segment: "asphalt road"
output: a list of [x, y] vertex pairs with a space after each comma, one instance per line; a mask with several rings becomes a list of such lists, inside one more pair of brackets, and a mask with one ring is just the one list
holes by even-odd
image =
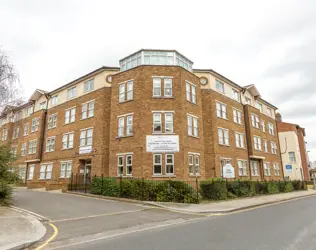
[[[270, 249], [316, 249], [316, 196], [311, 197], [226, 215], [206, 217], [182, 214], [156, 209], [151, 209], [118, 202], [114, 206], [122, 211], [141, 210], [129, 213], [85, 219], [73, 220], [53, 223], [60, 229], [58, 237], [45, 249], [74, 249], [141, 250], [178, 250], [233, 249]], [[73, 199], [63, 195], [53, 195], [54, 199], [51, 198], [52, 194], [42, 193], [43, 197], [50, 197], [47, 203], [64, 198]], [[109, 202], [102, 204], [103, 200], [90, 199], [93, 207], [101, 207]], [[73, 197], [85, 203], [90, 203], [87, 198]], [[27, 192], [31, 197], [38, 197], [38, 192]], [[21, 192], [19, 196], [26, 196]], [[60, 218], [65, 217], [59, 214]], [[86, 210], [81, 212], [85, 214]]]

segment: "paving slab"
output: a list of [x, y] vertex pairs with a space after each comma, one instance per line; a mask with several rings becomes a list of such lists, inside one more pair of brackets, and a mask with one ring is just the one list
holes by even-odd
[[0, 207], [0, 249], [23, 249], [31, 245], [42, 238], [46, 234], [46, 229], [44, 225], [40, 221], [34, 217], [11, 208], [7, 207]]

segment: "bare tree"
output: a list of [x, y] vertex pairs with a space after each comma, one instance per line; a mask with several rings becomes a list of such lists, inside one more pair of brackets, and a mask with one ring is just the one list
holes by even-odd
[[11, 62], [5, 51], [0, 48], [0, 112], [7, 106], [13, 106], [20, 105], [22, 102], [22, 87], [19, 82], [19, 78], [14, 66]]

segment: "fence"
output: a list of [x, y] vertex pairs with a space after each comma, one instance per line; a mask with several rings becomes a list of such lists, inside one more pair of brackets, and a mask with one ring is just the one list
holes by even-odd
[[117, 197], [139, 199], [139, 200], [160, 201], [187, 202], [192, 203], [198, 203], [200, 198], [199, 195], [199, 182], [197, 178], [191, 181], [178, 181], [169, 179], [167, 180], [154, 180], [124, 177], [115, 177], [93, 176], [91, 179], [89, 175], [79, 174], [72, 174], [70, 182], [68, 186], [68, 190], [71, 191], [96, 194], [101, 195]]

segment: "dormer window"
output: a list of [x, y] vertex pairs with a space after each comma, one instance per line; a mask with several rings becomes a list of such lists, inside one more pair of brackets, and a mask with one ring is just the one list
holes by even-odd
[[42, 102], [39, 104], [39, 109], [41, 110], [46, 108], [46, 101]]
[[234, 100], [239, 101], [239, 92], [237, 90], [233, 89], [232, 90], [232, 96]]
[[245, 98], [246, 104], [251, 105], [251, 103], [252, 103], [250, 98], [246, 97]]
[[222, 93], [224, 93], [224, 84], [221, 82], [217, 80], [216, 81], [216, 90]]
[[34, 111], [34, 106], [31, 106], [27, 108], [27, 116], [30, 116]]
[[263, 110], [263, 105], [261, 103], [257, 102], [257, 107], [260, 111], [262, 114]]
[[74, 98], [76, 95], [76, 87], [73, 87], [67, 90], [67, 94], [68, 100]]
[[58, 105], [58, 95], [56, 95], [52, 97], [52, 105], [53, 107], [57, 105]]

